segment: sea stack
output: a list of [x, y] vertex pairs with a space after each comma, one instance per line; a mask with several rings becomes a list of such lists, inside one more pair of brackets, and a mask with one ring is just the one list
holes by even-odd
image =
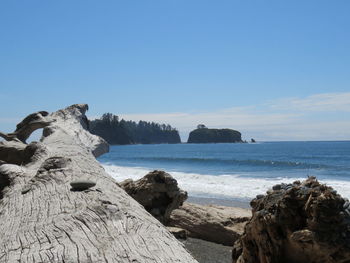
[[205, 126], [206, 125], [201, 124], [199, 126], [198, 124], [197, 129], [196, 129], [190, 132], [189, 137], [187, 143], [234, 143], [243, 142], [241, 137], [241, 133], [238, 131], [231, 129], [210, 129]]

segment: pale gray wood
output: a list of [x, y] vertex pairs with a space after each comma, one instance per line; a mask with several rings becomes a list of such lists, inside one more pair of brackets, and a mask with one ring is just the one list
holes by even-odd
[[[108, 151], [108, 145], [100, 138], [91, 134], [85, 129], [87, 125], [85, 113], [87, 105], [71, 105], [67, 108], [42, 117], [49, 118], [50, 124], [44, 130], [41, 142], [30, 146], [35, 149], [35, 153], [27, 164], [22, 165], [0, 162], [0, 178], [8, 178], [11, 182], [10, 186], [3, 185], [1, 189], [3, 196], [0, 202], [0, 262], [63, 262], [67, 263], [104, 262], [150, 262], [154, 263], [175, 262], [196, 262], [178, 241], [166, 230], [162, 224], [145, 211], [143, 207], [124, 192], [104, 170], [94, 157]], [[72, 191], [70, 185], [72, 181], [82, 179], [96, 182], [96, 186], [84, 191]], [[22, 143], [26, 140], [21, 138]], [[5, 141], [1, 144], [10, 143]], [[25, 144], [23, 148], [29, 147]]]
[[168, 225], [184, 229], [188, 232], [188, 236], [228, 246], [232, 246], [237, 239], [243, 234], [245, 225], [249, 220], [251, 216], [251, 210], [235, 207], [228, 207], [216, 205], [202, 205], [185, 202], [181, 207], [172, 211]]

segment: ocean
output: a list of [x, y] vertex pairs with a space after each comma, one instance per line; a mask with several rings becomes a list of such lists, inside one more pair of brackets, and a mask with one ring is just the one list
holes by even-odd
[[344, 197], [350, 198], [350, 141], [323, 141], [318, 142], [271, 142], [226, 144], [175, 144], [141, 145], [111, 146], [110, 152], [102, 156], [98, 159], [108, 173], [119, 182], [128, 178], [139, 179], [152, 170], [164, 170], [171, 174], [178, 182], [180, 188], [187, 191], [191, 197], [233, 200], [247, 202], [259, 194], [263, 194], [274, 185], [280, 183], [290, 183], [296, 180], [303, 180], [310, 176], [315, 176], [322, 182], [333, 187]]

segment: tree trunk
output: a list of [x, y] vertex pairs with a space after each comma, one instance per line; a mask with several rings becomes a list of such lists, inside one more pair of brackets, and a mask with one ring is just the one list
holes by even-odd
[[[86, 130], [88, 123], [86, 116], [87, 105], [81, 104], [71, 106], [48, 115], [41, 112], [30, 115], [18, 125], [16, 131], [8, 135], [1, 134], [7, 140], [0, 143], [0, 262], [63, 262], [67, 263], [104, 262], [196, 262], [176, 239], [164, 228], [162, 224], [145, 211], [145, 209], [123, 191], [94, 158], [108, 151], [108, 145], [103, 139], [91, 134]], [[25, 144], [25, 141], [33, 130], [44, 127], [43, 136], [40, 142]], [[81, 188], [75, 186], [80, 179]], [[25, 132], [25, 127], [29, 127], [30, 132]], [[21, 130], [20, 134], [15, 132]]]

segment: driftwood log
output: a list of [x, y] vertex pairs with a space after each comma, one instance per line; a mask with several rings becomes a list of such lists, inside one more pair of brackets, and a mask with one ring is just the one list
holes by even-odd
[[[104, 262], [196, 262], [173, 236], [139, 204], [124, 192], [96, 161], [96, 157], [108, 151], [108, 144], [102, 139], [87, 132], [88, 121], [85, 115], [88, 105], [78, 104], [50, 114], [43, 112], [31, 114], [20, 123], [14, 133], [8, 134], [0, 133], [4, 140], [0, 144], [0, 262], [63, 262], [67, 263]], [[34, 130], [43, 127], [43, 135], [40, 141], [26, 144], [26, 140]]]
[[169, 226], [185, 229], [190, 237], [196, 238], [228, 246], [232, 246], [237, 239], [243, 234], [245, 225], [249, 220], [251, 216], [251, 212], [247, 209], [235, 207], [227, 207], [215, 205], [202, 205], [185, 202], [180, 208], [176, 209], [172, 212], [170, 217]]

